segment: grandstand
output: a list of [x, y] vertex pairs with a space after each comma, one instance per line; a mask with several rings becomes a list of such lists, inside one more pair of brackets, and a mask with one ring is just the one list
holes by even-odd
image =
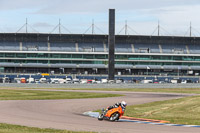
[[[48, 73], [55, 72], [53, 73], [78, 74], [108, 74], [108, 35], [92, 35], [70, 34], [44, 34], [22, 33], [0, 33], [0, 73]], [[183, 37], [161, 36], [144, 36], [116, 35], [115, 54], [115, 74], [130, 75], [143, 75], [147, 74], [156, 75], [160, 74], [177, 75], [198, 75], [200, 72], [200, 37]]]

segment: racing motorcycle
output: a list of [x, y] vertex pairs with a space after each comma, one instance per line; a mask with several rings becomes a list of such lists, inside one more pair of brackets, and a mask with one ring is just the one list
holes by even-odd
[[123, 116], [125, 109], [126, 108], [122, 108], [120, 105], [119, 107], [110, 109], [111, 110], [106, 110], [102, 109], [102, 111], [100, 114], [99, 113], [98, 120], [100, 120], [100, 121], [105, 119], [106, 120], [115, 121], [119, 120], [120, 117]]

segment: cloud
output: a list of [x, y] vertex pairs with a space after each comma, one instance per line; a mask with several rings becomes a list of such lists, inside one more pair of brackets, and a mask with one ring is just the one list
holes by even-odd
[[136, 10], [151, 9], [160, 8], [172, 6], [193, 5], [198, 5], [200, 4], [199, 0], [122, 0], [72, 0], [55, 0], [57, 1], [49, 0], [0, 0], [0, 10], [7, 10], [24, 9], [28, 9], [26, 8], [32, 9], [36, 9], [38, 10], [34, 13], [41, 14], [57, 14], [78, 13], [89, 13], [106, 12], [110, 8], [115, 8], [120, 11], [124, 11], [131, 10], [133, 11]]
[[44, 5], [50, 1], [48, 0], [0, 0], [0, 10], [10, 10], [8, 11], [12, 10], [21, 9], [33, 8], [44, 7]]
[[38, 23], [34, 23], [32, 26], [36, 28], [51, 28], [55, 26], [53, 25], [51, 25], [47, 23], [43, 22], [36, 22]]
[[[8, 24], [12, 25], [13, 19], [17, 23], [23, 22], [21, 20], [27, 17], [31, 18], [34, 22], [33, 27], [41, 29], [44, 31], [44, 29], [52, 28], [53, 26], [47, 22], [56, 23], [55, 18], [60, 18], [65, 21], [62, 23], [72, 26], [69, 28], [75, 29], [80, 32], [84, 28], [89, 24], [92, 19], [95, 19], [95, 22], [99, 23], [101, 20], [103, 24], [101, 25], [106, 33], [107, 31], [107, 21], [108, 9], [112, 8], [116, 8], [116, 29], [124, 26], [124, 21], [128, 19], [128, 25], [132, 27], [138, 32], [142, 34], [144, 33], [151, 34], [157, 25], [157, 21], [160, 20], [160, 24], [166, 29], [170, 32], [178, 33], [177, 30], [183, 31], [188, 28], [189, 23], [191, 20], [194, 27], [200, 28], [198, 25], [200, 23], [200, 19], [198, 17], [200, 10], [200, 0], [55, 0], [0, 0], [0, 8], [2, 19], [0, 23], [2, 25]], [[4, 17], [7, 21], [2, 21]], [[43, 22], [46, 21], [47, 23]]]
[[57, 0], [57, 2], [52, 4], [49, 4], [48, 6], [37, 11], [36, 13], [41, 14], [51, 14], [78, 13], [92, 13], [107, 12], [109, 8], [114, 8], [119, 11], [132, 11], [148, 9], [162, 8], [164, 7], [175, 6], [180, 5], [178, 6], [187, 5], [195, 5], [200, 4], [198, 0], [189, 1], [187, 0], [147, 0], [131, 0], [133, 1], [127, 0], [83, 0], [75, 0], [71, 1], [67, 0]]

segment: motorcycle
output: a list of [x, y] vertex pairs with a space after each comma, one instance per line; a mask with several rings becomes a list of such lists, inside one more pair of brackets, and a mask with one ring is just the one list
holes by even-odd
[[100, 114], [99, 113], [98, 120], [100, 120], [101, 121], [105, 119], [106, 120], [115, 121], [119, 120], [120, 117], [123, 116], [125, 109], [126, 108], [122, 108], [120, 105], [119, 107], [110, 109], [111, 110], [104, 110], [104, 108]]

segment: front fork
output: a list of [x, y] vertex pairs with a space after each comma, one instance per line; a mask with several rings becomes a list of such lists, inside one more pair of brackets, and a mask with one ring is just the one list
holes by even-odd
[[102, 114], [105, 116], [108, 110], [106, 108], [106, 111], [103, 107], [102, 112]]

